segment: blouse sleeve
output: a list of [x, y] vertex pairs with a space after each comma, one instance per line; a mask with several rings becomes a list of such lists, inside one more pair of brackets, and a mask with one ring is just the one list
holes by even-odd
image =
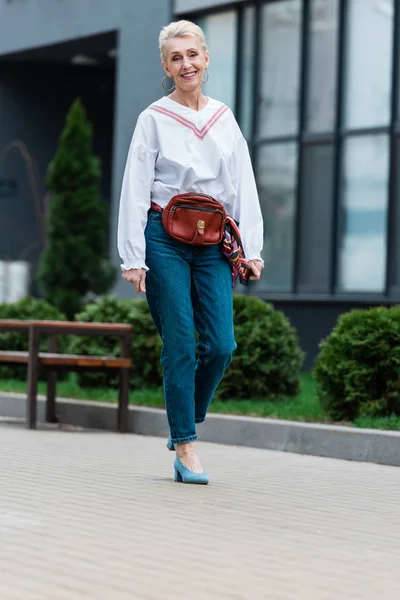
[[118, 251], [123, 262], [121, 270], [138, 269], [144, 269], [148, 270], [145, 261], [146, 246], [144, 233], [147, 221], [147, 215], [151, 202], [151, 191], [155, 175], [155, 164], [157, 151], [150, 150], [143, 145], [143, 125], [138, 121], [130, 146], [123, 178], [120, 201], [118, 225]]
[[233, 179], [236, 190], [236, 200], [233, 218], [238, 221], [245, 255], [247, 260], [262, 260], [261, 253], [263, 246], [263, 221], [255, 179], [247, 143], [241, 134], [237, 141], [232, 163], [232, 171]]

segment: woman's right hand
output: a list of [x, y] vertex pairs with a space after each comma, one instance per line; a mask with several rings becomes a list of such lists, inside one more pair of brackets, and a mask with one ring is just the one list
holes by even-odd
[[140, 293], [141, 292], [145, 293], [146, 291], [145, 279], [146, 279], [146, 269], [129, 269], [122, 272], [122, 278], [129, 282], [133, 284], [136, 293]]

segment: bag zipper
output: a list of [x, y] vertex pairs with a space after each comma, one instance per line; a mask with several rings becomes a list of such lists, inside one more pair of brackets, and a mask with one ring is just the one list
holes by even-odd
[[220, 214], [223, 218], [223, 214], [219, 209], [207, 208], [203, 208], [191, 206], [183, 205], [175, 205], [172, 210], [174, 211], [178, 209], [179, 208], [183, 208], [191, 210], [197, 210], [201, 212], [206, 212]]

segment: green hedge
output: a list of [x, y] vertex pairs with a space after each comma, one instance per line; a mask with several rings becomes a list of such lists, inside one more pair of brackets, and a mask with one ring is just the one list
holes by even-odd
[[[6, 319], [29, 320], [66, 320], [65, 315], [43, 300], [31, 297], [27, 297], [17, 302], [9, 304], [0, 304], [0, 319]], [[28, 333], [6, 332], [0, 332], [0, 350], [19, 351], [27, 351], [29, 346], [29, 338]], [[0, 365], [0, 378], [4, 379], [13, 378], [26, 380], [27, 374], [27, 370], [25, 366], [10, 366]], [[48, 347], [48, 341], [46, 337], [42, 336], [40, 342], [40, 351], [47, 351]], [[64, 351], [66, 347], [66, 339], [60, 336], [59, 344], [60, 351]]]
[[256, 298], [242, 295], [233, 295], [235, 337], [237, 344], [237, 349], [234, 353], [232, 362], [225, 375], [219, 387], [217, 394], [222, 399], [234, 398], [238, 399], [265, 398], [296, 395], [299, 391], [301, 366], [305, 357], [298, 345], [296, 332], [284, 315], [270, 304]]
[[352, 420], [358, 417], [400, 415], [400, 306], [389, 308], [380, 307], [367, 310], [354, 310], [341, 316], [332, 332], [320, 345], [321, 349], [314, 371], [318, 396], [322, 405], [334, 420]]
[[[252, 297], [234, 295], [234, 308], [235, 336], [238, 347], [217, 393], [220, 399], [294, 396], [299, 391], [299, 378], [303, 355], [297, 343], [296, 332], [282, 313], [274, 309], [272, 305]], [[129, 323], [133, 328], [131, 353], [133, 364], [131, 375], [131, 386], [135, 389], [162, 385], [160, 360], [161, 342], [151, 318], [146, 300], [133, 300], [119, 299], [113, 296], [104, 296], [97, 301], [87, 304], [84, 310], [75, 316], [75, 320], [88, 322]], [[60, 336], [60, 350], [76, 354], [118, 356], [120, 352], [119, 339], [115, 337]], [[50, 319], [65, 320], [66, 316], [42, 300], [27, 298], [17, 303], [0, 306], [0, 317], [14, 319]], [[94, 387], [116, 387], [118, 383], [118, 374], [110, 370], [102, 372], [79, 372], [79, 385]], [[0, 337], [0, 349], [17, 350], [28, 350], [28, 338], [27, 334], [3, 333]], [[26, 367], [0, 367], [0, 378], [16, 377], [26, 379]], [[47, 340], [43, 335], [41, 350], [47, 351]]]
[[[218, 391], [218, 398], [241, 398], [283, 396], [293, 396], [299, 391], [299, 378], [303, 355], [297, 344], [296, 333], [284, 315], [274, 309], [271, 305], [254, 298], [242, 296], [234, 296], [235, 334], [238, 346], [231, 364]], [[132, 348], [133, 365], [131, 383], [136, 389], [141, 387], [158, 386], [162, 384], [160, 361], [161, 342], [154, 326], [145, 300], [125, 300], [106, 295], [97, 302], [87, 305], [84, 311], [76, 315], [76, 320], [85, 321], [115, 322], [129, 323], [133, 325]], [[71, 352], [80, 354], [111, 355], [119, 355], [119, 343], [117, 339], [104, 337], [75, 337], [70, 347]], [[107, 373], [80, 373], [79, 383], [84, 386], [117, 386], [117, 374]]]

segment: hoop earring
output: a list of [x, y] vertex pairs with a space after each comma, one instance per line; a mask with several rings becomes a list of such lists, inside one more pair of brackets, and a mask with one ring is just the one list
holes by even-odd
[[208, 69], [207, 67], [205, 70], [207, 74], [207, 76], [206, 80], [202, 80], [202, 81], [204, 84], [208, 82], [209, 78], [209, 74]]
[[163, 88], [166, 92], [170, 92], [176, 87], [174, 83], [170, 89], [166, 88], [164, 84], [165, 80], [169, 78], [167, 75], [163, 78], [161, 84]]

